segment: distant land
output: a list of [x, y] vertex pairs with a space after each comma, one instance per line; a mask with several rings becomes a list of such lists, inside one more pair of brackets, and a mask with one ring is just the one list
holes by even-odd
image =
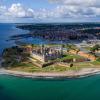
[[19, 28], [24, 30], [28, 30], [31, 31], [27, 34], [17, 35], [12, 36], [11, 39], [22, 38], [31, 37], [35, 37], [44, 39], [52, 41], [62, 41], [77, 40], [81, 41], [89, 39], [100, 39], [100, 23], [43, 23], [39, 24], [17, 24], [17, 28]]

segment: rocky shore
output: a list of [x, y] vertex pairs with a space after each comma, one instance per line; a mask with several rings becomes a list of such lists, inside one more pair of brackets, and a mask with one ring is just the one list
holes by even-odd
[[18, 76], [19, 77], [34, 78], [60, 78], [65, 77], [66, 78], [70, 77], [71, 78], [76, 77], [87, 76], [96, 74], [100, 72], [100, 68], [84, 68], [78, 71], [74, 71], [70, 70], [65, 72], [37, 72], [31, 73], [18, 71], [14, 71], [10, 70], [0, 69], [0, 74], [7, 75]]

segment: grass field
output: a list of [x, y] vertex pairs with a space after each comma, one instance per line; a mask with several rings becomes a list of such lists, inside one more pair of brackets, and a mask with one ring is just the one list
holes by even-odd
[[92, 62], [87, 62], [73, 63], [73, 67], [64, 66], [60, 66], [56, 64], [49, 66], [43, 68], [34, 66], [33, 64], [28, 62], [29, 63], [21, 63], [15, 65], [17, 66], [9, 67], [8, 69], [20, 71], [31, 72], [61, 72], [71, 70], [79, 70], [83, 68], [96, 68], [100, 67], [100, 62], [99, 61], [96, 61]]

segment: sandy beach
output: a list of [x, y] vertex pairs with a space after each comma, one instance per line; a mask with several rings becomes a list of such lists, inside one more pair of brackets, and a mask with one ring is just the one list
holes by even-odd
[[17, 76], [21, 77], [34, 78], [38, 78], [43, 77], [43, 78], [47, 77], [45, 78], [49, 77], [48, 78], [52, 77], [56, 78], [57, 77], [61, 78], [59, 77], [67, 77], [65, 78], [70, 77], [77, 77], [91, 75], [95, 74], [100, 72], [100, 68], [84, 68], [79, 71], [74, 71], [70, 70], [65, 72], [37, 72], [31, 73], [18, 71], [14, 71], [10, 70], [0, 69], [0, 74], [9, 75]]

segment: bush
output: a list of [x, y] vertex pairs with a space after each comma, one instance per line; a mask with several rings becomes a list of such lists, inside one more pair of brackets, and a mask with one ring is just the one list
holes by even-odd
[[100, 57], [96, 60], [100, 62]]

